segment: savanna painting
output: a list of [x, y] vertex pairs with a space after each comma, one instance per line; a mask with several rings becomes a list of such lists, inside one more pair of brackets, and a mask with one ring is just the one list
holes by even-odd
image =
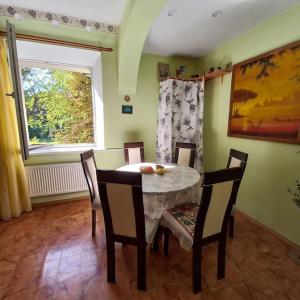
[[233, 66], [233, 75], [228, 133], [229, 136], [277, 141], [282, 142], [300, 144], [300, 42], [290, 44]]

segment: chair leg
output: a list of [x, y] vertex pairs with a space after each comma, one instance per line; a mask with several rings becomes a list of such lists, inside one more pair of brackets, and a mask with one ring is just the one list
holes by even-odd
[[168, 228], [164, 228], [164, 255], [167, 256], [169, 252], [169, 238], [170, 230]]
[[115, 245], [113, 241], [111, 242], [107, 240], [107, 281], [110, 282], [114, 283], [115, 281]]
[[146, 245], [139, 245], [137, 248], [137, 258], [138, 272], [137, 281], [138, 281], [137, 285], [139, 290], [146, 290]]
[[92, 237], [96, 236], [95, 235], [96, 227], [96, 210], [93, 209], [92, 212]]
[[162, 235], [163, 227], [159, 225], [159, 226], [155, 235], [153, 243], [151, 247], [151, 250], [155, 252], [158, 252], [159, 250], [159, 243]]
[[229, 234], [230, 238], [233, 238], [234, 236], [234, 217], [232, 214], [229, 219]]
[[192, 261], [193, 267], [192, 265], [193, 271], [193, 292], [196, 293], [200, 292], [201, 290], [201, 258], [202, 248], [200, 245], [200, 248], [193, 248], [193, 263]]
[[225, 266], [226, 248], [226, 234], [223, 234], [220, 239], [219, 241], [218, 250], [218, 279], [221, 279], [225, 277]]

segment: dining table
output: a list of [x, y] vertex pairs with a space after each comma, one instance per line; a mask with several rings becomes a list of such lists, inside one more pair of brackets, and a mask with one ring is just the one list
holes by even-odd
[[[200, 202], [201, 194], [201, 176], [196, 170], [188, 166], [181, 166], [173, 164], [160, 164], [167, 171], [162, 175], [154, 173], [150, 174], [142, 174], [142, 180], [143, 200], [145, 216], [156, 223], [161, 219], [163, 213], [166, 209], [175, 207], [187, 203]], [[155, 172], [157, 164], [145, 162], [143, 163], [125, 165], [117, 169], [121, 171], [136, 172], [140, 172], [141, 167], [151, 166]]]

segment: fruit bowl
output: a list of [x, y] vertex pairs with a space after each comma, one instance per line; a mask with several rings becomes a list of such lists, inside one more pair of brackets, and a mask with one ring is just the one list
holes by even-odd
[[156, 164], [156, 170], [160, 169], [164, 169], [164, 166], [160, 164]]
[[150, 166], [141, 166], [139, 169], [142, 174], [152, 174], [154, 171], [152, 167]]
[[158, 168], [155, 170], [155, 174], [159, 175], [163, 175], [168, 171], [164, 168]]

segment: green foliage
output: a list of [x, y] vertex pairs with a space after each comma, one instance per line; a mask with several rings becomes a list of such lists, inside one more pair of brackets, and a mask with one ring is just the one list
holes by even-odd
[[93, 118], [91, 80], [90, 74], [61, 70], [30, 68], [22, 68], [23, 84], [28, 126], [31, 143], [55, 143], [59, 144], [82, 143], [94, 143], [93, 128]]

